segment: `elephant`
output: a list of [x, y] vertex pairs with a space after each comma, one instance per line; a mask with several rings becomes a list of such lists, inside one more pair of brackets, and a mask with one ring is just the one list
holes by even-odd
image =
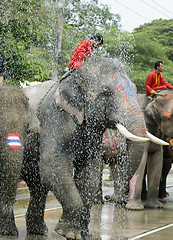
[[0, 87], [0, 146], [0, 210], [0, 235], [7, 235], [18, 236], [18, 230], [15, 224], [13, 211], [13, 207], [15, 200], [17, 188], [20, 177], [21, 170], [23, 161], [24, 149], [27, 133], [28, 126], [30, 119], [29, 105], [26, 97], [19, 88], [12, 86], [5, 85]]
[[[130, 209], [141, 210], [145, 207], [148, 208], [163, 208], [163, 204], [158, 200], [158, 195], [164, 196], [166, 193], [165, 187], [166, 183], [166, 177], [168, 173], [171, 166], [171, 156], [167, 157], [167, 151], [165, 147], [164, 160], [163, 162], [163, 147], [148, 141], [145, 145], [145, 149], [142, 160], [140, 164], [131, 181], [129, 200], [126, 206], [126, 208]], [[173, 91], [168, 89], [159, 92], [150, 102], [146, 104], [146, 95], [144, 94], [138, 96], [138, 101], [142, 108], [147, 128], [152, 133], [156, 136], [166, 141], [168, 138], [172, 138], [173, 134]], [[142, 186], [143, 176], [145, 168], [147, 162], [147, 173], [148, 185], [147, 198], [143, 207], [141, 200], [141, 192]], [[159, 185], [160, 184], [160, 190], [158, 194]], [[163, 165], [163, 170], [161, 169]], [[169, 143], [166, 144], [169, 145]], [[162, 178], [161, 177], [162, 173]]]
[[[28, 153], [24, 159], [24, 166], [22, 173], [24, 179], [29, 187], [31, 196], [29, 205], [26, 216], [27, 233], [32, 234], [43, 234], [48, 230], [44, 221], [44, 211], [47, 193], [51, 190], [62, 206], [63, 212], [61, 217], [55, 229], [57, 233], [69, 239], [92, 239], [88, 227], [90, 220], [90, 213], [96, 191], [98, 188], [103, 161], [101, 159], [101, 155], [103, 154], [102, 141], [103, 134], [107, 128], [113, 129], [117, 129], [127, 137], [126, 142], [126, 152], [128, 156], [129, 164], [124, 164], [124, 176], [132, 176], [139, 164], [144, 150], [144, 146], [143, 141], [149, 141], [150, 138], [148, 134], [143, 116], [137, 101], [135, 91], [132, 83], [128, 77], [123, 64], [117, 58], [97, 57], [91, 57], [83, 63], [81, 70], [74, 69], [66, 74], [59, 80], [42, 84], [29, 88], [23, 90], [28, 98], [33, 114], [37, 113], [38, 121], [33, 121], [33, 127], [38, 129], [38, 132], [30, 135], [27, 144]], [[133, 159], [133, 151], [134, 145], [139, 153], [139, 157], [130, 164], [131, 159]], [[128, 185], [128, 179], [123, 183]], [[132, 142], [137, 139], [138, 142]], [[128, 132], [128, 128], [132, 133]]]

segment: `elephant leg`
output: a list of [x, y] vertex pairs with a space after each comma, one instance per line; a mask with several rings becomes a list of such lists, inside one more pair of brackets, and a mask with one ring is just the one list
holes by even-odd
[[114, 193], [111, 195], [106, 195], [105, 198], [107, 201], [114, 202], [114, 203], [123, 205], [123, 203], [125, 199], [125, 182], [123, 180], [123, 171], [119, 165], [120, 164], [115, 164], [113, 160], [113, 163], [110, 164], [110, 167], [112, 172], [114, 183]]
[[145, 170], [143, 179], [142, 188], [141, 198], [142, 200], [146, 200], [147, 198], [147, 191], [146, 178], [146, 170]]
[[162, 199], [170, 195], [168, 193], [166, 190], [166, 182], [167, 176], [171, 168], [172, 164], [172, 162], [170, 158], [164, 158], [163, 160], [162, 175], [160, 181], [159, 192], [158, 196], [161, 200]]
[[29, 189], [30, 193], [30, 199], [29, 204], [26, 215], [26, 222], [27, 234], [32, 234], [43, 235], [47, 233], [48, 229], [44, 220], [44, 212], [46, 200], [47, 195], [49, 190], [46, 185], [41, 183], [40, 172], [38, 164], [40, 159], [39, 150], [39, 136], [37, 133], [33, 132], [28, 137], [26, 147], [26, 151], [24, 157], [23, 166], [21, 174], [21, 179], [23, 179], [26, 183]]
[[84, 205], [82, 211], [81, 225], [82, 229], [82, 239], [90, 239], [91, 237], [91, 233], [90, 235], [88, 227], [90, 220], [90, 213], [93, 203], [94, 198], [100, 182], [100, 175], [101, 171], [103, 168], [103, 164], [99, 157], [91, 161], [93, 162], [84, 166], [77, 166], [75, 169], [75, 176], [74, 174], [75, 181]]
[[10, 214], [9, 219], [7, 223], [4, 227], [1, 224], [0, 227], [0, 235], [5, 236], [11, 236], [18, 237], [18, 230], [16, 226], [14, 217], [13, 208]]
[[94, 204], [104, 204], [103, 195], [102, 184], [103, 170], [102, 168], [100, 175], [100, 180], [99, 184], [98, 189], [94, 198]]
[[26, 215], [26, 222], [27, 234], [42, 235], [46, 234], [48, 231], [48, 229], [44, 220], [44, 213], [46, 201], [46, 199], [48, 192], [48, 188], [40, 182], [40, 177], [37, 175], [28, 175], [28, 177], [26, 176], [25, 175], [24, 179], [26, 182], [30, 192], [30, 199], [29, 204]]
[[[71, 159], [71, 155], [66, 154], [59, 156], [53, 154], [48, 156], [48, 158], [45, 158], [47, 154], [43, 152], [43, 156], [41, 156], [40, 165], [40, 169], [42, 180], [49, 183], [51, 190], [61, 205], [63, 210], [61, 217], [54, 230], [60, 235], [68, 239], [81, 239], [81, 230], [82, 232], [81, 224], [81, 220], [83, 205], [79, 192], [74, 181], [73, 170], [73, 165]], [[44, 150], [47, 151], [47, 149]], [[46, 165], [45, 162], [43, 162], [46, 161]]]
[[158, 146], [158, 147], [157, 151], [149, 153], [148, 156], [147, 168], [147, 172], [148, 188], [147, 199], [144, 206], [146, 208], [163, 208], [163, 207], [162, 203], [158, 200], [158, 192], [161, 175], [163, 162], [163, 151], [161, 146]]
[[21, 166], [22, 160], [21, 153], [19, 156], [15, 156], [15, 152], [14, 155], [14, 160], [13, 157], [13, 153], [10, 153], [9, 159], [12, 159], [13, 161], [6, 163], [7, 159], [1, 159], [2, 164], [3, 162], [3, 167], [1, 164], [0, 187], [0, 234], [3, 235], [16, 236], [18, 235], [18, 231], [16, 226], [15, 223], [13, 211], [13, 206], [14, 206], [17, 188], [20, 176]]
[[129, 194], [128, 201], [125, 207], [128, 209], [133, 210], [143, 210], [144, 208], [141, 199], [142, 186], [144, 175], [145, 170], [148, 156], [148, 144], [145, 144], [145, 150], [143, 154], [142, 159], [138, 167], [138, 168], [133, 176], [130, 181], [130, 189]]

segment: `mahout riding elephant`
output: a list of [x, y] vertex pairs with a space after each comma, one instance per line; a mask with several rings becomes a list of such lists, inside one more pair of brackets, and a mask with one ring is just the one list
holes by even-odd
[[[103, 163], [100, 156], [103, 153], [102, 148], [102, 138], [103, 134], [107, 128], [113, 129], [117, 129], [127, 137], [127, 151], [132, 158], [129, 158], [129, 164], [124, 165], [124, 176], [128, 176], [126, 173], [133, 175], [139, 164], [141, 158], [135, 159], [131, 165], [130, 161], [133, 157], [133, 145], [131, 140], [137, 140], [142, 142], [135, 143], [135, 148], [142, 157], [143, 151], [143, 141], [149, 141], [148, 135], [142, 113], [137, 102], [136, 95], [132, 83], [129, 79], [123, 65], [116, 59], [101, 57], [97, 58], [89, 58], [83, 65], [80, 71], [75, 69], [64, 76], [60, 81], [54, 81], [41, 97], [40, 89], [44, 88], [44, 83], [34, 87], [24, 89], [25, 94], [27, 95], [33, 108], [37, 110], [37, 114], [40, 126], [37, 134], [30, 138], [28, 145], [28, 149], [33, 149], [33, 146], [37, 146], [38, 151], [33, 152], [29, 150], [24, 162], [25, 167], [23, 173], [26, 171], [29, 177], [25, 178], [30, 190], [31, 196], [30, 202], [26, 217], [28, 233], [43, 234], [47, 230], [44, 220], [44, 211], [47, 193], [50, 189], [62, 205], [63, 211], [61, 218], [56, 227], [56, 232], [68, 239], [90, 239], [90, 235], [88, 227], [90, 220], [90, 212], [95, 194], [99, 184], [101, 171]], [[33, 100], [36, 96], [40, 98], [40, 102], [35, 104]], [[128, 128], [133, 134], [127, 131]], [[123, 124], [127, 129], [120, 125]], [[36, 164], [39, 159], [39, 165]], [[34, 164], [32, 158], [34, 158]]]
[[9, 235], [16, 236], [18, 235], [18, 231], [14, 220], [13, 207], [15, 200], [16, 192], [20, 176], [22, 166], [24, 149], [29, 121], [30, 121], [29, 105], [26, 97], [19, 88], [12, 86], [5, 85], [0, 87], [0, 235]]
[[[161, 173], [165, 179], [163, 184], [161, 180], [161, 189], [165, 185], [166, 177], [169, 171], [170, 165], [170, 157], [168, 160], [165, 156], [164, 165], [163, 164], [163, 147], [158, 145], [151, 142], [147, 142], [149, 143], [145, 143], [145, 149], [143, 157], [138, 169], [131, 180], [129, 199], [128, 204], [125, 206], [129, 209], [142, 210], [143, 206], [141, 202], [141, 192], [142, 186], [143, 174], [145, 170], [146, 162], [147, 164], [147, 173], [148, 185], [147, 198], [144, 207], [155, 208], [161, 208], [163, 207], [162, 203], [158, 199], [158, 192], [160, 181]], [[168, 138], [172, 138], [173, 134], [173, 90], [163, 90], [156, 95], [153, 100], [149, 102], [147, 107], [145, 103], [143, 111], [145, 120], [148, 130], [156, 136], [166, 141]], [[139, 95], [138, 100], [139, 104], [143, 104], [146, 99], [146, 95]], [[163, 165], [163, 172], [162, 169], [162, 164]]]

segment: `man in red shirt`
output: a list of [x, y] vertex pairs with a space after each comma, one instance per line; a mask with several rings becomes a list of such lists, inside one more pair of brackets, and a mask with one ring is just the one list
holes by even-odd
[[90, 40], [83, 40], [77, 47], [73, 53], [71, 59], [70, 58], [69, 70], [73, 69], [74, 68], [78, 68], [80, 70], [81, 67], [85, 59], [91, 57], [91, 53], [93, 49], [93, 47], [96, 48], [103, 44], [103, 38], [101, 34], [97, 33], [96, 34], [92, 36]]
[[173, 86], [167, 82], [163, 76], [163, 75], [159, 74], [163, 71], [163, 62], [161, 61], [157, 61], [155, 64], [155, 71], [151, 72], [148, 76], [145, 85], [147, 95], [150, 96], [150, 94], [153, 98], [154, 96], [155, 95], [157, 90], [163, 90], [167, 88], [172, 89], [173, 89]]

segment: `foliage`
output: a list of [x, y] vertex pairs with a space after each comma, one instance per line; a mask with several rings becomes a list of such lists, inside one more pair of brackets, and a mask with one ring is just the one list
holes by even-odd
[[5, 0], [0, 6], [0, 39], [1, 43], [0, 48], [0, 53], [5, 57], [7, 64], [7, 70], [8, 76], [7, 81], [14, 84], [18, 84], [26, 80], [31, 81], [42, 81], [50, 78], [52, 65], [51, 52], [49, 48], [49, 43], [52, 42], [52, 38], [49, 27], [43, 20], [44, 19], [42, 14], [44, 13], [43, 8], [42, 1], [28, 0], [19, 0], [15, 1]]
[[135, 83], [139, 85], [139, 90], [144, 89], [143, 87], [145, 83], [147, 76], [150, 72], [154, 70], [154, 63], [159, 60], [164, 61], [164, 70], [163, 74], [166, 80], [173, 84], [173, 62], [172, 55], [173, 47], [172, 49], [173, 42], [172, 44], [173, 30], [173, 19], [169, 20], [164, 20], [158, 19], [160, 20], [155, 20], [150, 23], [147, 23], [135, 29], [133, 33], [134, 40], [133, 41], [133, 45], [134, 47], [131, 53], [133, 56], [133, 62], [131, 74], [130, 76]]
[[[67, 71], [70, 58], [74, 50], [81, 40], [88, 39], [96, 32], [100, 32], [104, 38], [104, 45], [100, 48], [93, 52], [93, 54], [111, 56], [111, 57], [118, 56], [126, 65], [132, 80], [143, 88], [148, 74], [153, 70], [154, 61], [163, 60], [165, 68], [163, 74], [170, 83], [173, 83], [173, 45], [172, 41], [173, 35], [173, 19], [169, 20], [155, 20], [136, 28], [132, 34], [121, 30], [120, 21], [120, 15], [112, 13], [107, 5], [98, 6], [98, 0], [66, 0], [64, 9], [57, 5], [58, 0], [3, 0], [0, 4], [0, 53], [4, 55], [7, 65], [8, 82], [19, 85], [22, 81], [44, 81], [52, 78], [52, 74], [58, 72], [60, 76]], [[62, 20], [64, 20], [61, 49], [57, 60], [55, 51], [59, 42], [58, 43]]]
[[[4, 55], [7, 63], [7, 70], [8, 76], [7, 81], [14, 84], [19, 84], [20, 81], [44, 81], [51, 78], [53, 71], [58, 71], [61, 76], [67, 68], [72, 53], [80, 41], [90, 38], [92, 34], [99, 30], [104, 35], [104, 29], [118, 29], [120, 18], [118, 14], [111, 14], [108, 6], [103, 5], [98, 8], [97, 1], [91, 0], [93, 1], [66, 1], [64, 12], [64, 20], [62, 46], [60, 55], [58, 57], [58, 62], [56, 62], [55, 51], [58, 43], [57, 38], [58, 32], [60, 28], [61, 8], [52, 0], [4, 0], [0, 5], [0, 38], [1, 44], [0, 49], [0, 53]], [[105, 49], [102, 49], [96, 53], [101, 54], [105, 53]]]
[[163, 45], [163, 47], [167, 47], [167, 53], [166, 53], [169, 60], [173, 61], [173, 41], [172, 43], [173, 35], [173, 19], [168, 20], [164, 20], [160, 19], [159, 20], [155, 20], [150, 23], [147, 23], [134, 30], [134, 34], [136, 32], [141, 32], [145, 33], [148, 37], [150, 39], [159, 43]]

